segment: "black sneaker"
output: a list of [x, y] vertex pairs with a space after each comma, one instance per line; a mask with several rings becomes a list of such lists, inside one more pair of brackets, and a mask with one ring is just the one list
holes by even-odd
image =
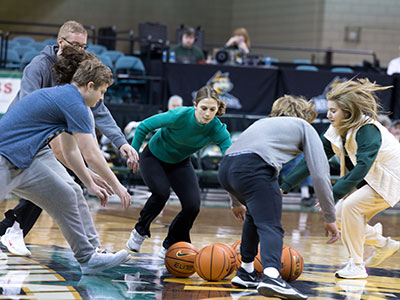
[[274, 278], [267, 276], [264, 273], [262, 281], [259, 284], [257, 288], [258, 293], [266, 297], [275, 297], [283, 299], [298, 300], [307, 299], [309, 296], [302, 294], [283, 280], [282, 280], [281, 276]]
[[237, 271], [236, 275], [231, 281], [232, 284], [239, 287], [244, 288], [253, 288], [257, 287], [260, 281], [260, 280], [257, 276], [256, 270], [254, 269], [253, 273], [249, 273], [245, 270], [241, 266]]
[[302, 198], [301, 201], [301, 205], [308, 207], [311, 207], [315, 205], [316, 201], [313, 197], [308, 197], [306, 198]]

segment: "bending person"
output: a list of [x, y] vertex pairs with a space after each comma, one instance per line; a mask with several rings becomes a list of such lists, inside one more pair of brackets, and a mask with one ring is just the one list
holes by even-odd
[[[284, 231], [281, 224], [282, 208], [282, 197], [278, 181], [278, 174], [283, 165], [303, 152], [311, 171], [312, 181], [322, 209], [326, 234], [332, 233], [332, 237], [327, 243], [332, 243], [339, 239], [339, 234], [335, 224], [335, 211], [330, 181], [329, 166], [317, 133], [310, 123], [316, 118], [317, 114], [312, 103], [303, 99], [285, 95], [274, 102], [270, 117], [259, 120], [244, 131], [227, 151], [220, 164], [218, 177], [223, 188], [229, 192], [232, 200], [232, 211], [237, 218], [244, 221], [240, 250], [243, 263], [232, 280], [232, 284], [245, 288], [256, 287], [261, 295], [286, 299], [307, 299], [307, 296], [301, 293], [292, 287], [281, 278], [280, 273]], [[254, 259], [257, 254], [259, 242], [263, 269], [263, 280], [259, 283], [254, 267]]]
[[[82, 156], [91, 168], [109, 183], [114, 191], [120, 198], [123, 207], [130, 206], [130, 196], [126, 189], [122, 186], [108, 166], [93, 138], [93, 128], [88, 107], [94, 107], [103, 97], [108, 87], [113, 81], [113, 75], [110, 69], [102, 64], [97, 58], [82, 61], [81, 57], [90, 56], [85, 51], [82, 55], [78, 52], [77, 56], [64, 54], [70, 60], [64, 64], [64, 58], [57, 62], [54, 69], [61, 82], [70, 81], [71, 84], [38, 90], [30, 94], [14, 105], [9, 110], [0, 120], [0, 201], [10, 192], [28, 199], [45, 210], [54, 219], [71, 248], [84, 274], [93, 274], [118, 265], [125, 261], [129, 256], [125, 249], [115, 253], [97, 253], [88, 238], [83, 226], [76, 193], [63, 177], [53, 170], [50, 164], [43, 162], [41, 149], [55, 136], [60, 135], [62, 151], [69, 166], [92, 193], [98, 197], [104, 206], [108, 200], [108, 192], [94, 182], [85, 165]], [[76, 61], [77, 69], [71, 67], [72, 61]]]
[[[53, 87], [56, 83], [56, 78], [51, 70], [52, 65], [58, 61], [62, 56], [64, 47], [73, 47], [77, 49], [87, 49], [87, 31], [80, 23], [73, 21], [67, 21], [60, 27], [57, 40], [59, 44], [51, 46], [46, 46], [40, 55], [36, 56], [32, 61], [24, 70], [20, 90], [10, 106], [11, 107], [18, 102], [25, 96], [38, 89], [46, 87]], [[39, 217], [42, 210], [32, 202], [22, 199], [19, 204], [13, 209], [5, 213], [6, 218], [0, 223], [0, 233], [2, 242], [10, 252], [19, 255], [30, 255], [30, 251], [26, 247], [23, 239], [28, 233]], [[101, 247], [99, 238], [91, 217], [90, 211], [80, 186], [74, 182], [72, 178], [61, 164], [55, 160], [54, 156], [67, 167], [69, 167], [67, 162], [63, 157], [60, 144], [60, 139], [56, 137], [51, 143], [51, 150], [47, 147], [41, 148], [41, 155], [37, 157], [45, 164], [47, 164], [69, 184], [76, 192], [78, 199], [79, 210], [81, 214], [85, 231], [91, 243], [96, 247]], [[93, 113], [96, 127], [106, 136], [112, 141], [115, 146], [119, 148], [122, 155], [128, 158], [128, 167], [136, 171], [138, 164], [138, 156], [134, 149], [129, 145], [120, 129], [115, 122], [109, 111], [105, 106], [102, 99], [96, 106], [91, 108]], [[110, 189], [104, 181], [97, 175], [90, 171], [93, 179], [98, 184], [108, 189]]]
[[168, 236], [163, 241], [159, 257], [164, 257], [167, 249], [173, 244], [180, 241], [191, 242], [190, 231], [200, 209], [200, 190], [197, 177], [190, 159], [191, 155], [206, 145], [212, 143], [218, 144], [223, 153], [231, 144], [230, 135], [225, 126], [216, 116], [222, 116], [225, 112], [225, 103], [219, 99], [218, 94], [210, 86], [205, 86], [198, 91], [193, 107], [178, 107], [165, 113], [156, 115], [142, 121], [136, 130], [132, 144], [134, 148], [138, 151], [148, 133], [160, 128], [150, 140], [147, 146], [141, 154], [140, 165], [142, 177], [152, 193], [140, 213], [140, 217], [127, 242], [127, 248], [139, 253], [144, 239], [151, 236], [150, 231], [150, 225], [163, 209], [170, 195], [170, 188], [174, 190], [182, 205], [182, 209], [169, 226]]
[[[376, 91], [387, 89], [389, 87], [381, 87], [371, 82], [367, 79], [359, 79], [333, 84], [326, 96], [328, 108], [327, 117], [331, 124], [321, 137], [326, 155], [329, 158], [336, 154], [340, 159], [340, 178], [333, 187], [334, 198], [338, 201], [336, 205], [337, 223], [340, 228], [342, 241], [348, 255], [348, 262], [346, 266], [335, 273], [336, 277], [354, 279], [368, 277], [365, 266], [372, 267], [377, 266], [400, 249], [400, 242], [382, 236], [381, 226], [370, 227], [367, 223], [373, 216], [398, 202], [400, 198], [400, 144], [388, 130], [377, 121], [377, 110], [378, 106], [375, 96]], [[281, 188], [287, 192], [301, 178], [308, 172], [304, 162], [300, 162], [284, 180]], [[375, 247], [375, 252], [364, 264], [364, 243]]]

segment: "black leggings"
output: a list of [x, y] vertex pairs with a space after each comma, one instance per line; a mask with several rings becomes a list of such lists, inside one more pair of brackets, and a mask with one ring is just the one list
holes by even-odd
[[150, 236], [150, 223], [157, 217], [164, 207], [170, 195], [171, 186], [181, 202], [182, 209], [169, 226], [168, 234], [163, 243], [163, 247], [167, 249], [173, 244], [180, 241], [191, 242], [189, 233], [200, 209], [200, 190], [197, 177], [189, 157], [181, 162], [173, 164], [163, 162], [154, 156], [147, 146], [140, 156], [140, 169], [144, 181], [149, 188], [152, 194], [141, 211], [138, 222], [135, 226], [136, 231], [140, 234]]
[[5, 234], [6, 230], [13, 225], [16, 220], [20, 225], [20, 227], [23, 231], [23, 236], [25, 237], [31, 229], [39, 217], [42, 211], [42, 209], [33, 203], [28, 200], [21, 199], [18, 205], [13, 209], [9, 210], [5, 213], [5, 217], [0, 223], [0, 236]]

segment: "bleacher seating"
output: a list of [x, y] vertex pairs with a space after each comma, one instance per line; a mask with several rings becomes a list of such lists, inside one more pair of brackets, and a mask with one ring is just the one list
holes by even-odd
[[20, 58], [22, 58], [24, 54], [31, 51], [35, 51], [36, 50], [32, 47], [28, 45], [29, 46], [18, 46], [13, 48], [13, 50], [15, 50], [18, 54]]
[[20, 69], [20, 59], [21, 61], [19, 54], [13, 49], [8, 49], [6, 57], [5, 65], [6, 69]]
[[27, 65], [31, 62], [34, 57], [40, 54], [40, 52], [36, 50], [32, 50], [25, 53], [24, 54], [21, 59], [20, 66], [21, 72], [25, 67]]
[[104, 46], [103, 45], [91, 44], [90, 46], [89, 44], [88, 51], [89, 51], [97, 55], [99, 55], [105, 52], [106, 50], [107, 52], [107, 48]]
[[354, 73], [354, 70], [352, 68], [346, 67], [335, 67], [331, 69], [331, 72], [342, 73]]
[[17, 36], [13, 38], [12, 41], [17, 42], [19, 45], [24, 46], [28, 45], [35, 42], [35, 41], [32, 37], [26, 36]]
[[102, 55], [108, 56], [110, 58], [113, 65], [114, 67], [115, 65], [117, 60], [122, 56], [124, 56], [124, 53], [120, 51], [114, 50], [107, 50], [103, 52]]
[[308, 65], [298, 65], [300, 66], [296, 66], [296, 70], [309, 71], [318, 71], [318, 68], [316, 66]]
[[311, 64], [311, 61], [306, 59], [297, 59], [293, 60], [293, 63], [296, 64], [300, 64], [304, 65], [307, 64]]

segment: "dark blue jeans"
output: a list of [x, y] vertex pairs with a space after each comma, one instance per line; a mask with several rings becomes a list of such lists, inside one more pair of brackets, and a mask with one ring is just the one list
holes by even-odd
[[200, 190], [197, 177], [189, 157], [181, 162], [174, 164], [165, 163], [154, 156], [147, 146], [140, 156], [140, 169], [144, 181], [149, 188], [152, 194], [141, 211], [139, 220], [135, 228], [139, 234], [150, 236], [150, 226], [152, 221], [157, 217], [164, 207], [170, 195], [170, 189], [172, 188], [178, 197], [182, 205], [182, 209], [169, 226], [168, 234], [163, 243], [163, 247], [167, 249], [173, 244], [180, 241], [191, 242], [190, 235], [190, 230], [200, 210]]
[[276, 169], [269, 165], [256, 154], [251, 153], [234, 156], [225, 156], [220, 163], [219, 172], [219, 180], [222, 187], [239, 199], [247, 207], [246, 218], [243, 226], [241, 248], [242, 261], [246, 263], [254, 261], [258, 251], [258, 243], [260, 242], [261, 259], [263, 267], [274, 267], [279, 270], [281, 267], [281, 257], [284, 231], [281, 225], [282, 205], [282, 198], [278, 181]]

